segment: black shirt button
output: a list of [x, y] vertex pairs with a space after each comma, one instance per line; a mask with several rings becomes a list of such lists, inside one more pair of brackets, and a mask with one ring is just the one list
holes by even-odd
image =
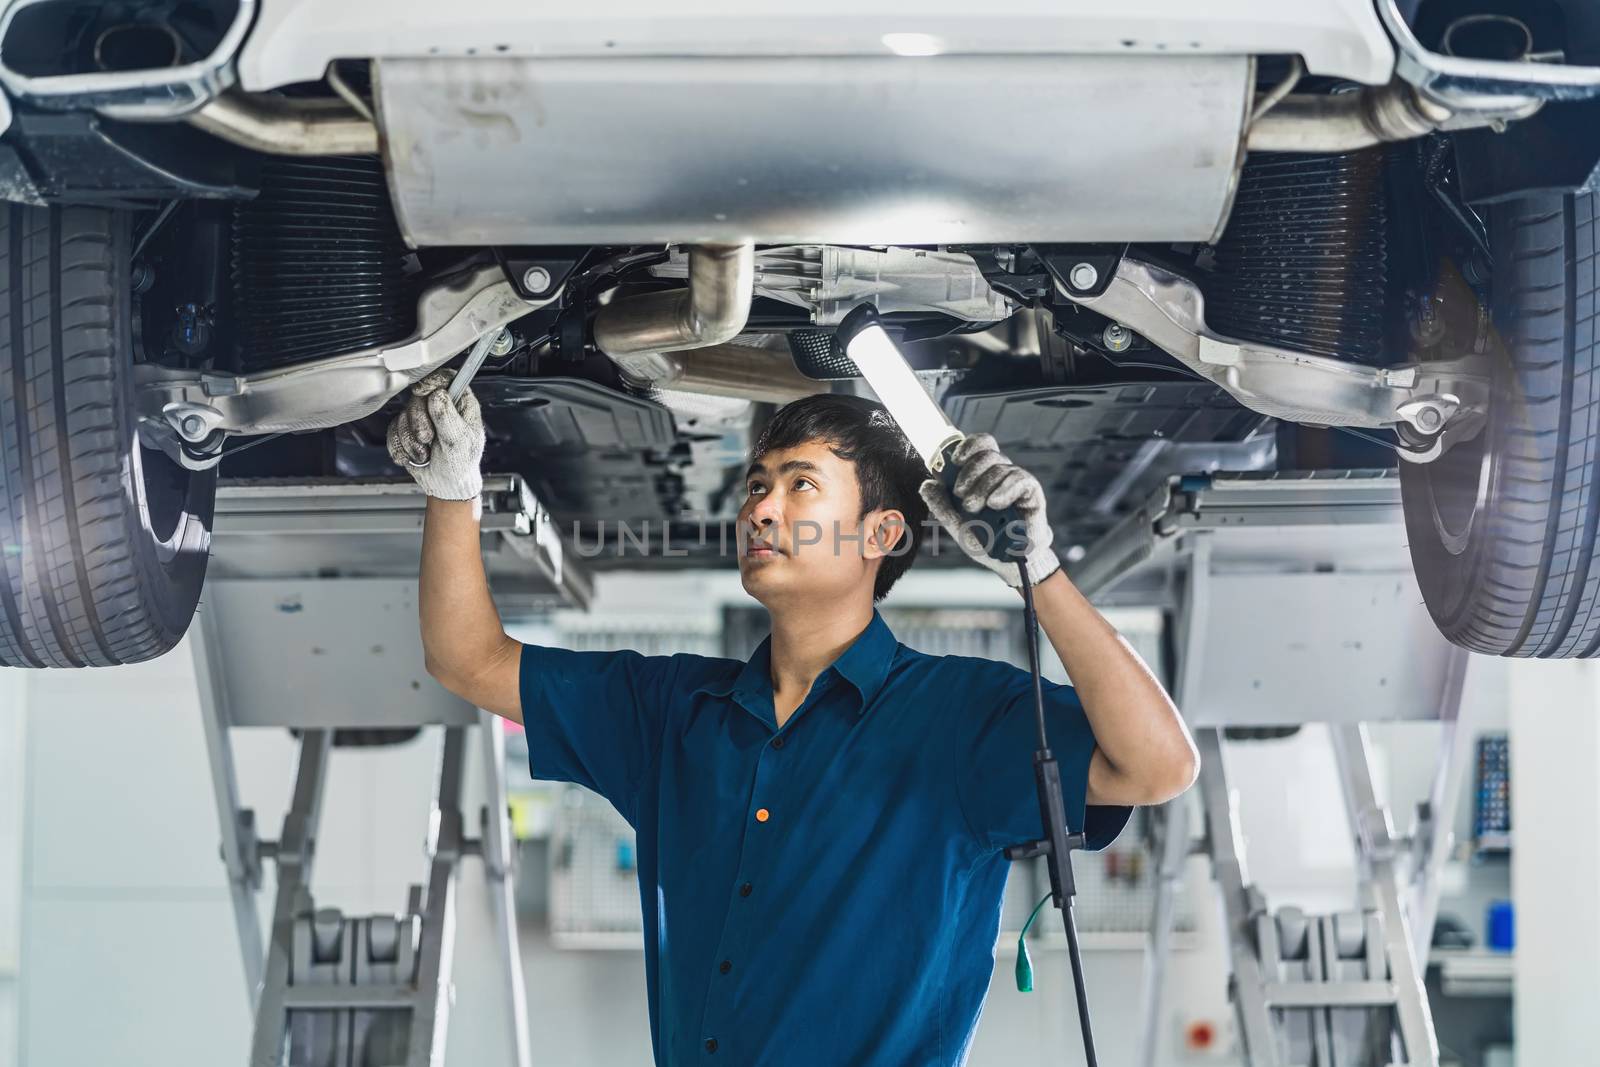
[[773, 749], [783, 749], [785, 742], [785, 738], [781, 735], [774, 738], [771, 743]]
[[713, 1053], [717, 1050], [718, 1044], [717, 1040], [714, 1038], [710, 1038], [705, 1041], [705, 1048], [708, 1053]]
[[719, 966], [720, 973], [725, 974], [729, 973], [732, 967], [731, 961], [723, 960]]
[[752, 891], [753, 887], [751, 883], [746, 882], [740, 886], [739, 893], [741, 897], [748, 897]]

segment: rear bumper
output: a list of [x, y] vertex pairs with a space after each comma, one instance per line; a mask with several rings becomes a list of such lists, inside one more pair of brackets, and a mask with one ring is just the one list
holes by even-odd
[[832, 0], [801, 4], [772, 0], [557, 0], [460, 0], [445, 5], [425, 0], [261, 0], [261, 12], [238, 65], [242, 86], [251, 92], [319, 78], [332, 58], [512, 57], [559, 58], [890, 56], [885, 34], [925, 34], [951, 55], [1253, 56], [1300, 53], [1311, 72], [1375, 85], [1390, 80], [1396, 55], [1371, 0], [1322, 0], [1285, 5], [1279, 0], [1217, 0], [1199, 5], [1183, 0], [994, 0], [977, 6], [965, 0]]

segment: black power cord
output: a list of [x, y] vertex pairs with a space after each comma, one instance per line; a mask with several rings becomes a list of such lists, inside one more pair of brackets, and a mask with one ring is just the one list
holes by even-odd
[[[1059, 766], [1049, 747], [1039, 655], [1039, 629], [1032, 586], [1026, 566], [1028, 543], [1026, 524], [1014, 507], [1001, 510], [983, 508], [970, 518], [989, 532], [987, 554], [997, 561], [1014, 563], [1018, 567], [1024, 610], [1024, 625], [1039, 745], [1033, 763], [1044, 837], [1039, 840], [1006, 848], [1007, 858], [1014, 861], [1045, 857], [1051, 884], [1050, 898], [1062, 913], [1087, 1066], [1098, 1067], [1077, 932], [1072, 909], [1075, 886], [1070, 859], [1071, 850], [1084, 847], [1085, 834], [1071, 832], [1067, 823]], [[958, 472], [951, 446], [947, 446], [938, 474], [952, 502], [958, 499], [953, 486]], [[1026, 969], [1025, 946], [1019, 945], [1019, 989]], [[1031, 988], [1031, 973], [1026, 980]]]
[[1041, 840], [1007, 848], [1006, 855], [1013, 861], [1045, 856], [1051, 883], [1051, 898], [1062, 914], [1087, 1067], [1098, 1067], [1079, 941], [1073, 911], [1075, 884], [1070, 861], [1070, 851], [1084, 846], [1085, 836], [1068, 830], [1059, 767], [1048, 745], [1038, 645], [1038, 623], [1032, 587], [1024, 561], [1017, 559], [1024, 607], [1025, 638], [1031, 675], [1039, 744], [1033, 760], [1044, 835]]

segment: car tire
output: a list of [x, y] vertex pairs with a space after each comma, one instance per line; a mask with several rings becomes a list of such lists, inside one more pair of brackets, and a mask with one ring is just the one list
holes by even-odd
[[1476, 652], [1517, 657], [1578, 658], [1600, 654], [1600, 561], [1596, 557], [1600, 512], [1600, 351], [1597, 341], [1597, 197], [1593, 194], [1535, 195], [1492, 206], [1488, 219], [1492, 254], [1491, 311], [1498, 343], [1494, 356], [1495, 377], [1485, 429], [1473, 440], [1458, 443], [1432, 464], [1400, 464], [1407, 535], [1422, 595], [1435, 622], [1450, 641]]
[[149, 660], [170, 650], [184, 635], [198, 600], [207, 562], [216, 472], [192, 473], [137, 440], [131, 369], [136, 348], [130, 266], [132, 242], [130, 213], [93, 207], [39, 207], [0, 203], [0, 511], [0, 663], [11, 666], [54, 667], [108, 666]]

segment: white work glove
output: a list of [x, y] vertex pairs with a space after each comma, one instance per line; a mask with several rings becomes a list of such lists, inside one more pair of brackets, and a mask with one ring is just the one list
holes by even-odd
[[388, 453], [395, 463], [407, 470], [428, 496], [444, 500], [477, 500], [481, 495], [483, 482], [480, 467], [486, 439], [480, 407], [469, 387], [453, 406], [447, 392], [454, 375], [440, 370], [415, 384], [404, 408], [390, 424], [387, 434]]
[[967, 437], [954, 448], [949, 461], [957, 464], [953, 501], [940, 480], [930, 479], [923, 482], [919, 490], [931, 513], [971, 558], [1000, 576], [1014, 589], [1022, 585], [1017, 563], [992, 559], [986, 551], [988, 534], [977, 528], [972, 516], [986, 507], [998, 510], [1013, 508], [1026, 527], [1028, 549], [1025, 558], [1030, 583], [1036, 585], [1061, 567], [1052, 546], [1053, 532], [1047, 518], [1045, 496], [1040, 482], [1026, 470], [1010, 462], [999, 450], [993, 435], [976, 433]]

